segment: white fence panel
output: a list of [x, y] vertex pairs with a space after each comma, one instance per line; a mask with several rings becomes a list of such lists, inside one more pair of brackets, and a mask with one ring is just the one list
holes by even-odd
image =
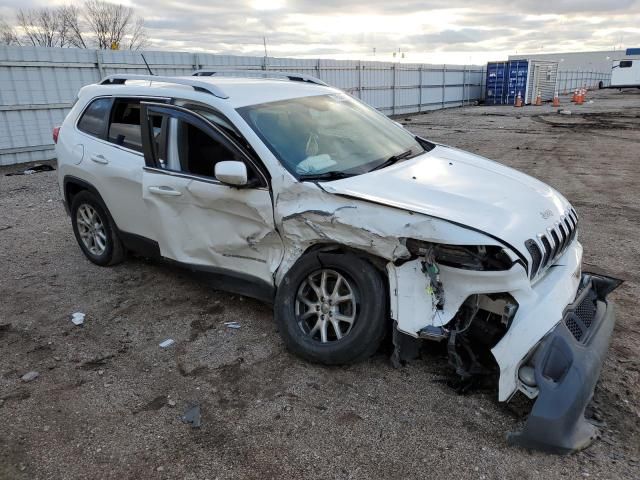
[[[1, 46], [0, 51], [0, 165], [4, 165], [52, 158], [54, 153], [51, 135], [52, 128], [62, 122], [82, 86], [97, 82], [106, 75], [118, 73], [145, 74], [147, 69], [140, 52], [28, 47], [11, 47]], [[484, 68], [479, 66], [452, 66], [417, 64], [398, 64], [385, 62], [304, 59], [217, 55], [205, 53], [161, 52], [143, 52], [153, 72], [160, 75], [189, 75], [196, 69], [224, 70], [246, 69], [285, 71], [316, 76], [331, 85], [341, 88], [387, 114], [405, 114], [465, 104], [483, 97]]]

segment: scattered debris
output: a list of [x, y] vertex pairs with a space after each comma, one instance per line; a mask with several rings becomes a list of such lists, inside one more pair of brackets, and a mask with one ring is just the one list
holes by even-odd
[[116, 356], [114, 354], [111, 354], [100, 357], [97, 357], [87, 361], [83, 362], [78, 368], [85, 370], [99, 370], [101, 366], [106, 365], [108, 360]]
[[189, 407], [181, 418], [182, 422], [187, 423], [191, 423], [192, 428], [200, 428], [201, 424], [201, 419], [200, 404], [193, 404], [189, 406]]
[[557, 113], [563, 115], [570, 115], [573, 113], [569, 110], [561, 109], [559, 109]]
[[21, 379], [24, 382], [30, 382], [38, 378], [39, 377], [39, 373], [36, 371], [30, 371], [22, 376]]
[[176, 406], [176, 401], [172, 399], [168, 399], [167, 404], [168, 406], [172, 408]]
[[160, 343], [159, 346], [162, 348], [167, 348], [175, 343], [175, 342], [173, 339], [169, 338]]
[[85, 314], [81, 312], [76, 312], [72, 314], [72, 316], [71, 321], [77, 326], [84, 324]]
[[54, 171], [56, 169], [50, 165], [41, 164], [37, 164], [23, 171], [7, 173], [6, 176], [29, 175], [42, 172], [50, 171]]
[[167, 404], [167, 397], [164, 395], [159, 395], [142, 407], [139, 411], [155, 411], [159, 410]]
[[227, 328], [237, 329], [241, 328], [241, 327], [240, 323], [233, 321], [229, 321], [231, 322], [224, 322], [224, 325], [228, 327]]

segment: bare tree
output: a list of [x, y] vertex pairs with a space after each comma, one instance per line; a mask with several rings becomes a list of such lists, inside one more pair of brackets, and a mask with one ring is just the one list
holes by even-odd
[[147, 43], [143, 20], [135, 15], [133, 9], [120, 4], [115, 4], [100, 0], [86, 0], [84, 6], [84, 18], [99, 49], [116, 49], [127, 48], [136, 50], [141, 48]]
[[141, 17], [137, 17], [130, 31], [129, 35], [127, 48], [130, 50], [141, 50], [147, 47], [149, 43], [144, 26], [144, 21]]
[[13, 27], [12, 27], [3, 20], [5, 19], [0, 18], [0, 45], [20, 45], [19, 39]]
[[61, 19], [58, 10], [46, 8], [39, 9], [19, 10], [17, 16], [18, 25], [24, 33], [25, 37], [25, 43], [35, 46], [55, 47], [64, 45], [66, 41], [66, 32], [62, 25]]
[[67, 47], [109, 49], [121, 49], [140, 50], [148, 45], [143, 19], [135, 15], [134, 10], [121, 4], [116, 4], [103, 0], [86, 0], [81, 8], [70, 4], [54, 8], [19, 10], [17, 16], [17, 25], [23, 34], [21, 43], [14, 29], [0, 21], [0, 43], [19, 44], [52, 47]]
[[79, 8], [74, 5], [66, 5], [59, 7], [59, 10], [58, 10], [62, 27], [65, 32], [65, 46], [71, 46], [79, 48], [88, 48], [87, 42], [85, 39], [86, 34], [83, 30], [83, 26], [81, 22]]

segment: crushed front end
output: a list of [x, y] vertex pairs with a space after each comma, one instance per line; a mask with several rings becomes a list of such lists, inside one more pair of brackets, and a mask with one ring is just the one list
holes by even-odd
[[613, 307], [606, 297], [618, 285], [619, 281], [596, 275], [581, 273], [582, 245], [572, 238], [548, 265], [544, 273], [532, 279], [531, 270], [508, 251], [511, 263], [503, 256], [492, 256], [505, 267], [492, 268], [486, 263], [483, 268], [474, 268], [468, 263], [462, 268], [440, 262], [426, 246], [411, 261], [388, 267], [392, 295], [391, 312], [396, 324], [394, 335], [395, 359], [410, 358], [397, 352], [415, 350], [410, 338], [445, 342], [449, 361], [463, 381], [470, 382], [481, 376], [498, 375], [498, 396], [500, 401], [508, 401], [518, 391], [536, 400], [523, 432], [509, 435], [510, 444], [566, 454], [585, 447], [594, 437], [596, 429], [585, 420], [584, 411], [593, 393], [614, 325]]

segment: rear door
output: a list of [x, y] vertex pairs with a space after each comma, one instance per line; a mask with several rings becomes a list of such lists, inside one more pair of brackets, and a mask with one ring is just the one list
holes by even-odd
[[[228, 274], [241, 278], [250, 277], [273, 285], [273, 273], [282, 259], [283, 246], [274, 224], [272, 200], [267, 173], [254, 158], [219, 128], [202, 116], [182, 107], [143, 102], [143, 143], [146, 166], [143, 172], [142, 193], [149, 221], [153, 224], [162, 256], [199, 269]], [[215, 163], [228, 160], [243, 161], [247, 167], [250, 185], [240, 188], [224, 184], [215, 178]]]
[[153, 230], [146, 216], [146, 211], [141, 194], [142, 174], [145, 163], [142, 149], [140, 123], [140, 98], [121, 97], [123, 98], [101, 97], [92, 101], [78, 121], [77, 127], [80, 132], [84, 149], [84, 169], [90, 176], [87, 180], [98, 190], [117, 226], [122, 232], [155, 239]]

